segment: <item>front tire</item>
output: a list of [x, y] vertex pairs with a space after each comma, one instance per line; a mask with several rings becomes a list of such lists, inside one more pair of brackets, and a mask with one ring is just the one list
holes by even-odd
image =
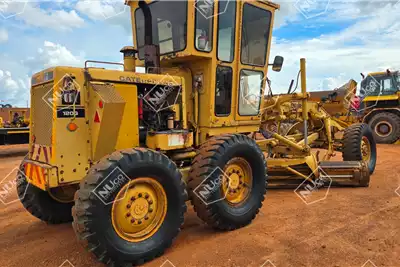
[[[16, 182], [17, 182], [17, 193], [20, 200], [25, 209], [31, 214], [37, 218], [47, 223], [52, 224], [60, 224], [65, 223], [73, 221], [72, 220], [71, 210], [74, 202], [67, 203], [63, 203], [56, 200], [50, 196], [48, 192], [42, 190], [28, 183], [25, 175], [18, 175]], [[20, 173], [25, 173], [25, 167], [23, 161], [20, 166]]]
[[192, 163], [191, 169], [189, 173], [188, 185], [191, 201], [198, 216], [200, 218], [209, 225], [220, 230], [231, 230], [246, 226], [254, 219], [262, 205], [266, 191], [267, 181], [267, 170], [265, 158], [263, 153], [255, 141], [244, 135], [237, 134], [235, 135], [225, 135], [209, 138], [200, 148]]
[[376, 164], [377, 156], [376, 143], [372, 132], [370, 128], [367, 124], [362, 123], [358, 123], [352, 125], [345, 129], [343, 139], [343, 143], [342, 156], [344, 161], [363, 161], [367, 163], [370, 174], [373, 174]]
[[138, 265], [162, 255], [166, 248], [170, 247], [173, 241], [179, 232], [183, 223], [186, 206], [187, 193], [180, 172], [174, 163], [164, 155], [155, 151], [141, 148], [136, 148], [113, 153], [94, 165], [88, 175], [82, 180], [81, 185], [75, 196], [75, 205], [73, 209], [73, 227], [79, 239], [85, 247], [95, 255], [100, 262], [113, 266], [127, 266]]
[[370, 127], [373, 131], [376, 142], [386, 144], [392, 144], [396, 142], [400, 137], [400, 117], [395, 114], [387, 112], [383, 112], [375, 115], [369, 122]]

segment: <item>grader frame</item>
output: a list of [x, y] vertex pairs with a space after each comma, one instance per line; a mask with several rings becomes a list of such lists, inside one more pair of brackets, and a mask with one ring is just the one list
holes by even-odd
[[[375, 164], [373, 159], [363, 163], [362, 144], [370, 148], [371, 156], [375, 151], [375, 145], [365, 125], [357, 125], [345, 133], [343, 148], [345, 163], [331, 163], [319, 160], [312, 150], [317, 142], [328, 149], [327, 159], [333, 155], [334, 145], [333, 132], [345, 129], [339, 123], [328, 116], [318, 105], [308, 102], [306, 81], [305, 60], [301, 59], [302, 93], [273, 97], [273, 104], [262, 101], [265, 85], [264, 78], [270, 65], [274, 71], [281, 71], [283, 57], [276, 56], [273, 64], [269, 64], [269, 59], [274, 13], [279, 6], [269, 1], [244, 0], [231, 2], [219, 1], [205, 9], [180, 1], [127, 1], [132, 13], [133, 36], [136, 47], [124, 47], [121, 51], [124, 57], [123, 71], [93, 68], [54, 67], [35, 74], [32, 79], [31, 132], [30, 153], [19, 168], [27, 177], [17, 177], [18, 192], [23, 205], [31, 214], [48, 223], [73, 222], [75, 233], [84, 246], [94, 254], [100, 262], [114, 266], [129, 266], [151, 260], [160, 255], [169, 247], [181, 228], [188, 198], [193, 204], [198, 216], [208, 225], [221, 230], [232, 230], [250, 224], [261, 207], [266, 193], [267, 175], [283, 177], [287, 174], [311, 181], [319, 177], [321, 168], [336, 181], [355, 186], [368, 186], [369, 178]], [[287, 116], [290, 102], [301, 104], [301, 116], [296, 117], [303, 126], [286, 135], [261, 131], [262, 110], [276, 112], [281, 120]], [[231, 44], [227, 52], [217, 50], [221, 35]], [[251, 106], [247, 95], [259, 94]], [[138, 66], [145, 67], [145, 73], [135, 72]], [[204, 16], [203, 11], [211, 12], [211, 16]]]

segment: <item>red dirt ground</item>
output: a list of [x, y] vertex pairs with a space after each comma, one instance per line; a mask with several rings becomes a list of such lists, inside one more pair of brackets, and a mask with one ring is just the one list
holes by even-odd
[[[293, 190], [269, 190], [261, 212], [249, 227], [230, 232], [216, 232], [201, 222], [190, 207], [187, 213], [184, 227], [171, 248], [166, 251], [165, 255], [145, 265], [157, 267], [205, 266], [281, 267], [285, 266], [342, 267], [361, 267], [400, 266], [400, 196], [394, 192], [400, 185], [400, 146], [378, 145], [378, 163], [369, 188], [331, 188], [326, 199], [308, 206], [294, 194]], [[0, 201], [0, 266], [18, 267], [23, 266], [79, 267], [102, 266], [94, 261], [77, 242], [71, 224], [50, 226], [29, 215], [18, 201], [4, 206]], [[5, 177], [21, 161], [21, 157], [0, 158], [0, 177]]]

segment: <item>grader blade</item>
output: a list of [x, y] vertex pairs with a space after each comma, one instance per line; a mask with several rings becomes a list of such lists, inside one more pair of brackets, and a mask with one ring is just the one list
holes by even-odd
[[320, 169], [320, 176], [324, 176], [327, 179], [332, 181], [332, 186], [339, 186], [366, 187], [369, 185], [370, 177], [370, 173], [367, 164], [363, 162], [353, 161], [325, 161], [320, 163], [319, 167]]
[[306, 177], [311, 180], [317, 180], [324, 181], [325, 186], [331, 185], [337, 187], [366, 187], [369, 185], [370, 175], [367, 164], [363, 162], [353, 161], [324, 161], [319, 163], [318, 172], [319, 176], [315, 176], [307, 166], [301, 165], [292, 168], [296, 171], [302, 174], [303, 176], [294, 176], [292, 172], [288, 171], [284, 168], [279, 167], [269, 168], [269, 179], [268, 184], [269, 188], [293, 188], [303, 183]]

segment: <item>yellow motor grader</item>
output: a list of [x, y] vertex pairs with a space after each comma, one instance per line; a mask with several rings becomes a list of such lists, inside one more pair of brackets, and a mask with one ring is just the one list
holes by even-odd
[[[112, 266], [129, 266], [143, 263], [161, 255], [172, 243], [183, 225], [186, 202], [189, 198], [199, 217], [209, 225], [219, 230], [232, 230], [248, 225], [259, 212], [265, 197], [269, 164], [274, 171], [270, 176], [279, 177], [289, 176], [311, 181], [328, 176], [336, 183], [355, 186], [367, 186], [375, 164], [376, 154], [375, 143], [369, 128], [362, 124], [353, 126], [345, 131], [342, 148], [345, 162], [325, 162], [333, 153], [335, 131], [345, 129], [334, 121], [318, 106], [307, 102], [305, 60], [301, 60], [302, 78], [302, 93], [271, 97], [271, 103], [262, 102], [268, 65], [280, 72], [284, 58], [277, 56], [272, 64], [268, 64], [274, 16], [279, 6], [269, 1], [244, 1], [191, 2], [180, 1], [126, 1], [132, 12], [133, 46], [124, 47], [121, 51], [124, 57], [123, 70], [110, 70], [87, 66], [96, 62], [86, 62], [85, 68], [57, 67], [44, 70], [32, 76], [31, 105], [30, 152], [19, 168], [26, 175], [17, 177], [18, 193], [25, 208], [36, 217], [49, 223], [61, 223], [71, 221], [78, 239], [99, 261]], [[261, 117], [265, 109], [271, 109], [271, 119], [295, 115], [303, 127], [294, 128], [288, 135], [266, 132], [261, 128]], [[321, 161], [312, 149], [314, 145], [328, 148], [328, 156]], [[292, 101], [301, 103], [295, 113], [288, 110]], [[136, 72], [138, 66], [145, 67], [146, 73]]]

